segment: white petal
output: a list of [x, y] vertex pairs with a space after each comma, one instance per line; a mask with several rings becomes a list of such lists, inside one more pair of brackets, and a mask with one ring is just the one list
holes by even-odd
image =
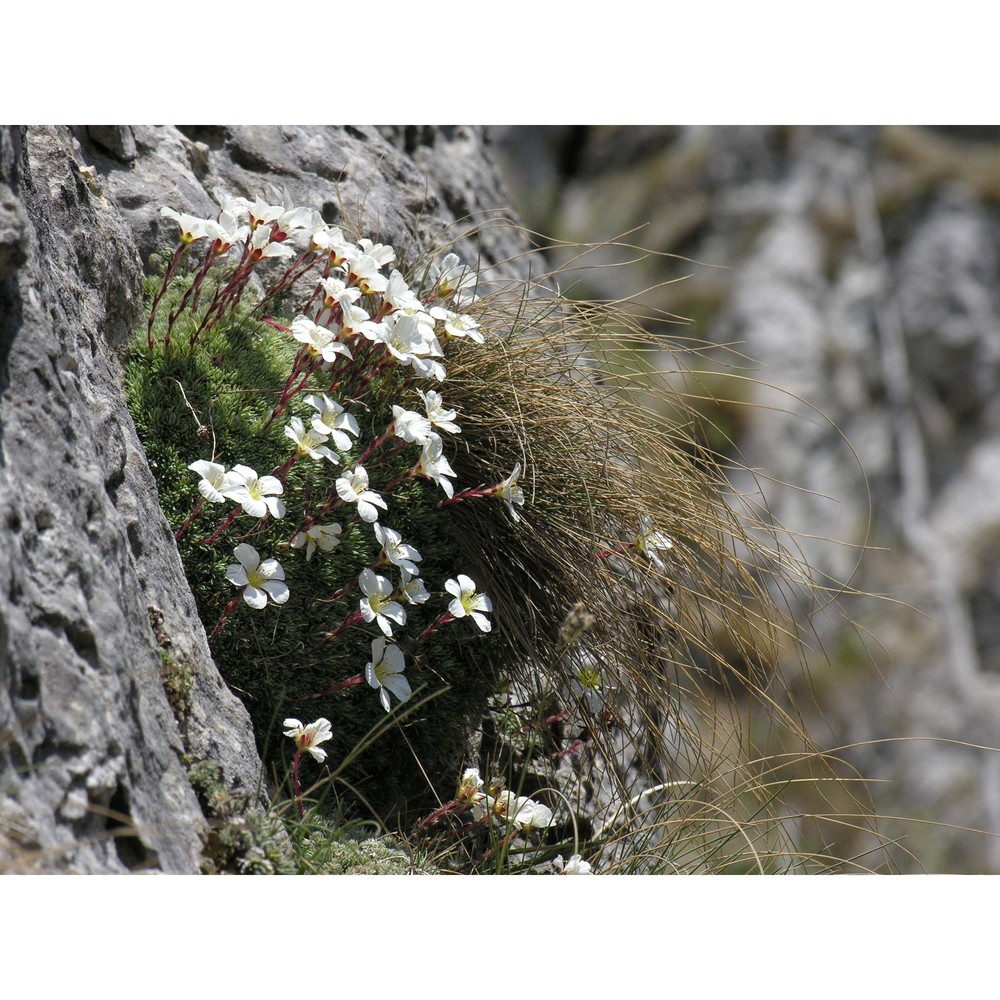
[[267, 603], [267, 596], [265, 592], [256, 588], [251, 586], [247, 586], [242, 596], [248, 605], [257, 610], [263, 609]]
[[271, 558], [262, 562], [259, 567], [259, 572], [268, 579], [284, 580], [284, 571], [276, 559]]
[[[259, 477], [258, 484], [259, 489], [262, 494], [282, 494], [284, 490], [282, 483], [275, 477], [266, 474], [265, 476]], [[302, 422], [299, 420], [300, 427]]]
[[289, 589], [285, 583], [276, 580], [266, 582], [262, 588], [268, 593], [275, 604], [282, 604], [286, 602], [290, 595]]
[[406, 701], [410, 698], [412, 693], [410, 685], [406, 677], [401, 674], [392, 674], [386, 678], [383, 687], [386, 688], [402, 702]]
[[247, 543], [240, 543], [235, 547], [234, 552], [235, 556], [246, 569], [251, 570], [256, 569], [260, 563], [260, 558], [256, 549]]
[[199, 491], [209, 502], [216, 503], [225, 502], [226, 497], [218, 490], [206, 479], [202, 479], [198, 484]]

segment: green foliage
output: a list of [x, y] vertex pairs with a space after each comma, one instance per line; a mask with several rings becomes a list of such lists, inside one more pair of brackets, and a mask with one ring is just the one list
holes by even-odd
[[261, 811], [248, 793], [230, 789], [225, 785], [220, 766], [213, 761], [203, 761], [189, 767], [190, 778], [211, 826], [201, 854], [203, 874], [395, 874], [430, 873], [436, 869], [428, 863], [416, 861], [389, 837], [373, 837], [365, 824], [339, 822], [338, 817], [326, 817], [312, 809], [301, 821], [287, 807]]
[[[322, 639], [358, 607], [356, 587], [333, 604], [326, 601], [378, 556], [371, 526], [355, 520], [344, 532], [339, 547], [306, 561], [305, 550], [287, 548], [306, 500], [318, 505], [333, 489], [332, 466], [302, 458], [289, 473], [284, 496], [290, 516], [260, 524], [242, 513], [226, 536], [211, 545], [203, 544], [225, 517], [229, 505], [208, 505], [177, 542], [206, 630], [210, 633], [236, 592], [225, 576], [236, 542], [245, 541], [282, 563], [291, 595], [287, 604], [257, 612], [241, 602], [210, 646], [221, 673], [249, 710], [265, 766], [282, 774], [287, 770], [292, 748], [279, 734], [284, 717], [328, 717], [333, 725], [332, 760], [341, 760], [380, 726], [379, 736], [338, 775], [355, 804], [364, 803], [362, 815], [384, 820], [408, 809], [413, 816], [437, 803], [425, 777], [430, 775], [441, 793], [449, 792], [466, 751], [467, 737], [494, 687], [494, 661], [504, 655], [501, 635], [482, 636], [468, 620], [440, 630], [419, 647], [401, 635], [409, 679], [421, 705], [401, 726], [390, 725], [376, 695], [365, 683], [320, 698], [315, 695], [364, 671], [377, 630], [374, 625], [351, 628], [330, 643]], [[194, 324], [183, 314], [174, 327], [171, 346], [148, 349], [144, 330], [137, 333], [126, 367], [126, 396], [158, 484], [162, 507], [175, 531], [189, 518], [199, 499], [197, 476], [186, 467], [197, 459], [253, 466], [263, 475], [284, 464], [293, 446], [282, 430], [290, 413], [311, 414], [296, 399], [287, 413], [268, 423], [299, 345], [254, 317], [253, 307], [241, 306], [234, 316], [202, 333], [193, 349], [188, 343]], [[443, 582], [464, 569], [463, 554], [456, 541], [456, 507], [433, 510], [443, 497], [438, 486], [411, 478], [394, 491], [386, 522], [422, 552], [421, 574], [435, 597], [423, 606], [408, 606], [407, 636], [417, 636], [446, 606]], [[396, 372], [376, 376], [364, 394], [365, 411], [357, 413], [363, 431], [352, 460], [392, 421], [392, 402], [419, 409], [419, 399]], [[171, 286], [159, 307], [158, 331], [186, 288], [184, 279]], [[412, 456], [399, 455], [379, 467], [386, 480], [410, 467]], [[314, 375], [310, 389], [325, 392], [329, 384]]]

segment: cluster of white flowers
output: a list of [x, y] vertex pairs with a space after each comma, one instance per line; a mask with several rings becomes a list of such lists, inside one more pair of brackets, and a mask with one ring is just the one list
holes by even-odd
[[555, 821], [550, 807], [525, 796], [519, 796], [495, 783], [484, 791], [484, 783], [477, 768], [469, 768], [463, 772], [456, 794], [456, 800], [471, 807], [475, 820], [494, 819], [504, 822], [508, 827], [524, 832], [534, 829], [546, 829]]
[[[276, 317], [265, 318], [269, 326], [286, 334], [298, 353], [270, 420], [283, 417], [291, 451], [286, 462], [265, 476], [241, 463], [230, 467], [202, 458], [188, 465], [199, 476], [200, 505], [231, 503], [234, 509], [207, 541], [218, 541], [241, 513], [260, 520], [285, 518], [295, 490], [285, 485], [292, 469], [302, 458], [334, 469], [325, 501], [307, 503], [284, 547], [304, 549], [307, 562], [319, 553], [330, 559], [353, 522], [373, 525], [372, 563], [357, 576], [358, 604], [344, 624], [326, 635], [331, 640], [349, 625], [363, 622], [379, 628], [364, 675], [389, 712], [390, 693], [403, 702], [411, 696], [402, 649], [395, 644], [395, 631], [407, 625], [407, 606], [424, 604], [433, 598], [420, 574], [421, 553], [381, 519], [389, 516], [393, 489], [405, 479], [419, 476], [439, 486], [448, 504], [483, 497], [499, 497], [516, 523], [526, 499], [518, 483], [521, 464], [494, 486], [454, 492], [457, 475], [446, 454], [446, 436], [462, 433], [456, 410], [449, 408], [438, 386], [446, 380], [446, 344], [456, 340], [486, 344], [478, 322], [463, 310], [476, 301], [477, 275], [452, 252], [429, 266], [422, 288], [411, 287], [397, 268], [394, 248], [368, 239], [349, 240], [339, 227], [328, 225], [316, 210], [294, 206], [286, 196], [250, 200], [218, 194], [221, 210], [216, 219], [201, 219], [164, 207], [161, 214], [177, 223], [181, 239], [150, 317], [149, 334], [152, 347], [156, 306], [182, 253], [197, 243], [207, 246], [203, 265], [193, 280], [192, 310], [199, 300], [201, 284], [216, 262], [228, 257], [233, 269], [219, 280], [191, 340], [233, 311], [259, 263], [278, 259], [288, 268], [265, 300], [296, 287], [306, 289], [305, 303], [286, 326]], [[239, 598], [256, 611], [289, 600], [283, 567], [244, 542], [234, 548], [237, 563], [228, 566], [227, 579], [242, 591], [223, 615], [214, 637]], [[364, 395], [374, 375], [405, 369], [401, 391], [413, 392], [412, 402], [391, 404], [392, 421], [365, 446], [355, 413], [370, 409]], [[490, 632], [492, 603], [467, 574], [443, 582], [451, 603], [421, 637], [454, 620], [467, 617], [481, 632]], [[490, 808], [519, 825], [542, 825], [547, 810], [503, 793]], [[382, 457], [408, 448], [415, 448], [409, 470], [385, 484], [378, 475]], [[430, 380], [435, 388], [409, 387], [413, 379]], [[169, 330], [191, 294], [186, 292], [180, 308], [171, 313]], [[395, 581], [383, 572], [387, 568], [399, 574]]]

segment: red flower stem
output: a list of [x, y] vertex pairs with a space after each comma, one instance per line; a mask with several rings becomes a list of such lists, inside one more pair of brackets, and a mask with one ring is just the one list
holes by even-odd
[[228, 529], [242, 510], [242, 507], [236, 506], [216, 531], [209, 537], [201, 540], [203, 544], [211, 544], [218, 540]]
[[192, 347], [202, 332], [223, 316], [226, 300], [241, 283], [245, 284], [246, 280], [252, 272], [255, 262], [249, 252], [250, 243], [249, 238], [244, 246], [240, 261], [228, 283], [222, 289], [217, 289], [201, 323], [192, 336], [191, 341]]
[[449, 813], [467, 810], [469, 804], [457, 799], [455, 799], [446, 803], [422, 820], [417, 823], [417, 831], [422, 831]]
[[360, 573], [348, 583], [329, 598], [323, 600], [323, 603], [334, 603], [351, 591], [357, 586], [360, 578]]
[[421, 642], [429, 637], [441, 627], [456, 619], [451, 613], [446, 611], [437, 619], [422, 633], [417, 638], [417, 642]]
[[280, 480], [283, 486], [289, 472], [301, 456], [297, 450], [283, 465], [272, 471], [271, 475]]
[[357, 461], [355, 466], [364, 464], [376, 449], [382, 445], [394, 435], [395, 420], [389, 426], [384, 434], [374, 441]]
[[303, 347], [296, 356], [291, 373], [283, 387], [281, 396], [264, 426], [265, 430], [283, 412], [289, 400], [304, 388], [307, 381], [318, 368], [316, 362], [311, 365], [298, 386], [292, 388], [294, 381], [302, 371], [310, 355], [307, 348]]
[[[328, 277], [333, 267], [332, 262], [328, 259], [321, 276], [311, 296], [304, 306], [302, 311], [307, 314], [309, 309], [322, 289], [322, 280]], [[317, 316], [317, 325], [318, 323], [318, 317], [322, 312], [322, 306]]]
[[[172, 277], [177, 264], [189, 245], [182, 242], [175, 251], [164, 275], [163, 283], [152, 304], [147, 329], [147, 341], [151, 351], [154, 345], [152, 331], [158, 305], [164, 294]], [[165, 341], [165, 343], [169, 342], [169, 334]]]
[[415, 467], [399, 475], [380, 491], [383, 494], [388, 494], [405, 480], [414, 476], [417, 474]]
[[456, 504], [465, 500], [485, 497], [494, 495], [499, 491], [499, 487], [495, 488], [486, 488], [481, 486], [476, 488], [468, 488], [455, 495], [451, 498], [447, 498], [441, 501], [436, 505], [439, 509], [452, 504]]
[[343, 681], [333, 683], [321, 691], [297, 700], [294, 704], [300, 704], [306, 701], [314, 700], [334, 694], [346, 688], [352, 687], [362, 683], [364, 679], [360, 673]]
[[205, 498], [201, 496], [192, 513], [189, 517], [176, 531], [174, 536], [177, 541], [195, 519], [200, 515], [205, 503]]
[[[292, 284], [311, 269], [315, 262], [308, 259], [313, 255], [314, 251], [307, 250], [287, 268], [281, 279], [266, 292], [261, 305], [268, 303], [273, 298], [288, 284]], [[297, 268], [301, 268], [298, 273], [291, 277]]]
[[239, 590], [237, 595], [226, 607], [217, 625], [209, 637], [209, 641], [215, 638], [217, 634], [221, 631], [228, 617], [231, 613], [238, 605], [246, 588], [244, 587]]
[[348, 628], [359, 623], [363, 620], [360, 610], [354, 610], [333, 632], [324, 634], [324, 641], [331, 641], [337, 638]]
[[584, 745], [584, 741], [581, 739], [577, 739], [569, 747], [564, 750], [553, 753], [549, 755], [549, 760], [557, 760], [570, 755], [576, 752]]
[[169, 342], [171, 333], [176, 320], [186, 307], [193, 293], [198, 290], [214, 259], [214, 245], [209, 247], [204, 262], [191, 286], [187, 289], [177, 307], [169, 314], [165, 343]]
[[302, 801], [301, 790], [299, 780], [299, 769], [301, 754], [301, 750], [297, 747], [293, 760], [292, 773], [293, 788], [294, 792], [296, 806], [300, 820], [304, 820], [305, 813]]
[[636, 548], [636, 542], [630, 543], [622, 543], [611, 548], [604, 548], [593, 555], [594, 560], [607, 558], [613, 555], [623, 555], [631, 549]]

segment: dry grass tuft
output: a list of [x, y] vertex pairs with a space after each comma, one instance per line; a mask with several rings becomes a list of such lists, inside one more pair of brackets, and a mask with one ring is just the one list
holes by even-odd
[[[465, 502], [455, 511], [456, 534], [473, 576], [493, 598], [495, 627], [507, 638], [510, 660], [498, 665], [508, 705], [526, 729], [544, 728], [549, 739], [513, 749], [500, 738], [483, 740], [480, 765], [529, 789], [555, 783], [572, 793], [572, 809], [594, 851], [613, 870], [737, 871], [830, 870], [838, 867], [834, 858], [796, 854], [797, 820], [782, 803], [783, 790], [795, 784], [832, 781], [838, 786], [829, 821], [845, 811], [855, 824], [867, 825], [864, 784], [813, 749], [798, 722], [778, 660], [801, 643], [787, 604], [810, 587], [808, 569], [731, 491], [723, 460], [708, 448], [698, 412], [668, 381], [651, 379], [649, 358], [673, 357], [667, 341], [624, 304], [572, 303], [552, 292], [552, 274], [529, 287], [515, 284], [484, 295], [473, 310], [488, 338], [486, 349], [464, 346], [449, 355], [448, 404], [457, 408], [463, 429], [455, 465], [460, 483], [496, 484], [520, 461], [526, 503], [519, 524], [497, 503]], [[649, 556], [634, 543], [649, 526], [671, 538], [673, 547]], [[574, 680], [584, 670], [600, 676], [600, 697], [586, 697]], [[770, 746], [754, 746], [749, 733], [764, 715]]]

